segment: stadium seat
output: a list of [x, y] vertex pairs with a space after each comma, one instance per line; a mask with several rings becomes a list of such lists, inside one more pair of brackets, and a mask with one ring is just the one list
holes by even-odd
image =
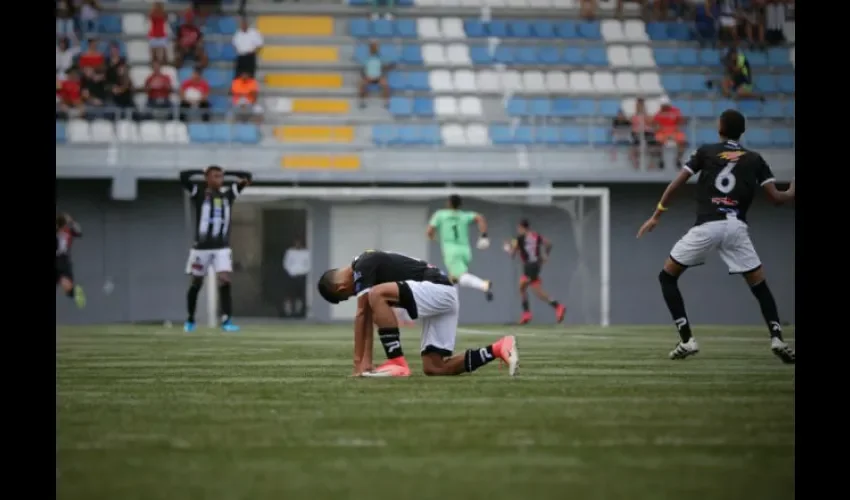
[[614, 19], [606, 19], [602, 21], [601, 20], [600, 29], [602, 37], [606, 42], [623, 42], [626, 38], [623, 29], [623, 24], [621, 21]]
[[676, 49], [668, 48], [656, 48], [654, 51], [654, 58], [658, 66], [675, 66], [677, 63], [677, 53]]
[[546, 93], [547, 89], [545, 85], [545, 79], [543, 73], [535, 70], [522, 72], [522, 84], [524, 92], [533, 93]]
[[413, 102], [411, 98], [394, 96], [390, 98], [388, 109], [391, 114], [397, 117], [407, 117], [413, 114]]
[[127, 59], [130, 64], [148, 64], [150, 61], [150, 53], [147, 41], [137, 40], [132, 40], [127, 43]]
[[640, 45], [630, 47], [630, 58], [632, 66], [636, 68], [654, 68], [657, 66], [651, 50], [648, 46]]
[[446, 61], [449, 64], [453, 66], [468, 66], [472, 65], [468, 48], [466, 44], [454, 43], [447, 46], [445, 51]]
[[454, 90], [458, 92], [471, 93], [477, 92], [477, 89], [475, 75], [471, 70], [467, 70], [455, 70], [453, 77], [453, 82]]
[[454, 90], [452, 76], [448, 70], [434, 70], [428, 73], [429, 88], [435, 92], [450, 92]]
[[483, 146], [489, 144], [489, 135], [486, 127], [481, 124], [471, 124], [466, 126], [466, 132], [467, 144], [471, 146]]
[[[160, 143], [164, 142], [164, 131], [161, 123], [154, 121], [142, 121], [139, 126], [139, 141], [146, 143]], [[201, 142], [199, 141], [193, 141], [194, 142]]]
[[638, 74], [638, 87], [643, 94], [660, 95], [663, 91], [659, 74], [653, 71], [646, 71]]
[[420, 38], [425, 39], [439, 39], [443, 38], [440, 25], [439, 20], [435, 18], [427, 18], [423, 17], [417, 19], [417, 31]]
[[645, 23], [642, 20], [630, 19], [623, 22], [623, 31], [624, 39], [630, 42], [648, 42], [649, 38], [646, 31]]
[[782, 127], [784, 128], [775, 128], [770, 130], [770, 141], [773, 146], [786, 148], [794, 146], [794, 134], [792, 129]]
[[565, 93], [568, 91], [569, 87], [567, 75], [561, 71], [548, 71], [545, 76], [546, 83], [546, 87], [552, 94]]
[[466, 96], [459, 99], [459, 110], [460, 114], [469, 117], [475, 117], [483, 115], [483, 107], [480, 98], [471, 96]]
[[491, 93], [501, 92], [501, 87], [498, 73], [492, 70], [482, 70], [477, 72], [476, 77], [477, 88], [482, 92]]
[[636, 94], [641, 93], [638, 84], [636, 75], [632, 72], [627, 71], [617, 72], [615, 78], [616, 88], [623, 94]]
[[699, 51], [699, 60], [701, 65], [710, 66], [714, 67], [721, 65], [720, 58], [720, 51], [716, 49], [704, 48]]
[[509, 70], [501, 73], [500, 80], [501, 90], [506, 93], [511, 93], [522, 89], [522, 78], [520, 72], [513, 70]]
[[434, 105], [435, 111], [438, 116], [453, 116], [457, 115], [459, 111], [457, 102], [455, 98], [450, 96], [439, 96], [434, 101]]
[[[258, 127], [254, 124], [240, 123], [232, 125], [232, 140], [235, 142], [245, 144], [256, 144], [260, 142], [260, 136]], [[225, 124], [224, 127], [230, 128], [230, 125]]]
[[170, 121], [164, 124], [163, 137], [166, 142], [178, 144], [185, 144], [190, 142], [187, 127], [183, 122]]
[[440, 26], [443, 38], [448, 39], [461, 39], [466, 38], [463, 22], [460, 18], [452, 17], [446, 17], [441, 19]]
[[113, 35], [122, 33], [122, 18], [120, 15], [105, 13], [101, 13], [98, 18], [98, 31], [103, 34]]
[[756, 148], [761, 147], [769, 147], [771, 143], [770, 135], [767, 129], [761, 128], [753, 128], [747, 131], [743, 138], [744, 145]]
[[56, 121], [56, 143], [61, 144], [66, 142], [67, 135], [66, 126], [65, 122]]
[[67, 141], [71, 143], [86, 143], [91, 142], [91, 137], [89, 125], [87, 121], [79, 119], [73, 119], [68, 122], [67, 129]]
[[139, 139], [138, 134], [138, 127], [135, 122], [128, 120], [121, 120], [115, 123], [117, 141], [132, 143], [138, 142]]
[[422, 46], [422, 56], [423, 60], [426, 65], [433, 65], [437, 66], [444, 65], [448, 62], [446, 56], [443, 45], [437, 44], [426, 44]]
[[448, 124], [441, 127], [441, 137], [443, 145], [452, 146], [463, 146], [467, 144], [465, 130], [463, 126], [456, 124]]
[[420, 117], [433, 117], [435, 112], [434, 107], [434, 100], [429, 97], [417, 97], [413, 99], [413, 114]]
[[595, 91], [599, 93], [616, 93], [618, 89], [615, 85], [614, 76], [610, 71], [598, 71], [592, 74], [592, 83]]
[[486, 26], [482, 21], [475, 19], [468, 19], [463, 21], [463, 25], [464, 31], [467, 37], [474, 38], [483, 38], [488, 36], [488, 32]]
[[593, 87], [590, 74], [585, 71], [575, 71], [570, 73], [569, 78], [569, 87], [573, 92], [584, 93], [588, 93], [593, 91]]
[[138, 13], [128, 13], [123, 15], [123, 31], [126, 35], [133, 36], [146, 36], [149, 30], [148, 25], [148, 21], [144, 14]]
[[628, 47], [621, 45], [612, 45], [607, 48], [607, 58], [611, 67], [616, 68], [631, 67], [632, 63]]

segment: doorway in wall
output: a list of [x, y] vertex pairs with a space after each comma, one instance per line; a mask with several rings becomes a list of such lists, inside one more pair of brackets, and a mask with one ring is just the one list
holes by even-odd
[[307, 280], [311, 266], [310, 250], [307, 246], [308, 242], [307, 228], [308, 213], [306, 209], [292, 208], [262, 208], [262, 240], [261, 285], [264, 302], [271, 305], [276, 316], [284, 318], [305, 318], [308, 312], [307, 291]]

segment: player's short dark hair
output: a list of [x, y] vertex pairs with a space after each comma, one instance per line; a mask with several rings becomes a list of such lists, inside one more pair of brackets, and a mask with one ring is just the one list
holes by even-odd
[[458, 209], [461, 207], [462, 203], [462, 198], [458, 195], [454, 194], [449, 197], [449, 203], [452, 209]]
[[741, 113], [733, 109], [726, 109], [720, 116], [719, 134], [728, 139], [737, 141], [744, 133], [746, 129], [746, 119]]
[[204, 175], [206, 175], [212, 172], [223, 172], [224, 170], [223, 168], [217, 165], [210, 165], [204, 169]]
[[524, 218], [519, 221], [519, 226], [520, 226], [527, 229], [528, 227], [529, 229], [530, 225], [528, 218]]
[[57, 214], [56, 217], [56, 223], [57, 227], [61, 228], [65, 226], [67, 223], [66, 217], [62, 214]]
[[318, 283], [318, 290], [323, 299], [332, 304], [337, 304], [340, 302], [340, 298], [334, 290], [336, 284], [335, 279], [337, 269], [330, 269], [322, 274]]

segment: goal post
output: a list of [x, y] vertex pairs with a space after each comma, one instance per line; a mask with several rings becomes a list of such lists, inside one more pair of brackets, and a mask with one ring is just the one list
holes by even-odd
[[[240, 195], [239, 203], [269, 203], [282, 200], [319, 201], [344, 203], [361, 202], [391, 202], [403, 204], [421, 204], [444, 200], [453, 194], [502, 206], [518, 206], [516, 214], [529, 207], [546, 209], [547, 220], [567, 221], [569, 217], [574, 234], [565, 236], [576, 245], [575, 256], [584, 262], [575, 262], [576, 273], [591, 272], [581, 268], [586, 265], [585, 239], [585, 226], [590, 218], [586, 215], [593, 212], [593, 218], [598, 218], [588, 232], [598, 232], [598, 240], [591, 251], [598, 254], [593, 260], [598, 259], [597, 271], [592, 288], [598, 287], [598, 314], [594, 310], [592, 323], [608, 326], [610, 309], [610, 193], [607, 187], [577, 187], [565, 188], [543, 187], [491, 188], [457, 187], [418, 188], [414, 187], [318, 187], [258, 186], [254, 185], [246, 188]], [[211, 325], [217, 324], [217, 288], [211, 285], [208, 289], [208, 318]], [[493, 222], [485, 210], [483, 213], [493, 227]], [[510, 226], [512, 230], [517, 221], [511, 217]], [[556, 209], [557, 215], [553, 216], [548, 209]], [[552, 233], [553, 229], [549, 226], [544, 232]], [[575, 292], [582, 295], [584, 290], [580, 289]], [[508, 221], [500, 221], [503, 228]], [[498, 240], [494, 245], [502, 244]], [[324, 228], [313, 228], [320, 231]]]

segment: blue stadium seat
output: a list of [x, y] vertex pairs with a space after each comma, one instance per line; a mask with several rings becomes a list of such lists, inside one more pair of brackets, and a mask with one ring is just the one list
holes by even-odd
[[685, 23], [667, 23], [667, 33], [668, 39], [678, 41], [690, 41], [693, 37], [690, 25]]
[[663, 88], [668, 92], [673, 93], [680, 92], [684, 91], [684, 82], [683, 75], [679, 74], [661, 74], [661, 83]]
[[773, 146], [780, 147], [793, 147], [794, 141], [794, 134], [792, 129], [782, 127], [784, 128], [775, 128], [770, 131], [770, 139]]
[[122, 20], [120, 15], [110, 14], [100, 14], [98, 21], [98, 31], [105, 34], [120, 34], [122, 31]]
[[556, 37], [556, 26], [554, 22], [543, 20], [537, 20], [532, 23], [532, 31], [533, 35], [539, 38], [551, 39]]
[[211, 68], [204, 71], [204, 76], [212, 89], [224, 89], [229, 90], [232, 80], [232, 74], [230, 70], [219, 68]]
[[736, 103], [738, 111], [745, 115], [746, 119], [760, 118], [764, 117], [762, 112], [763, 107], [761, 102], [756, 100], [741, 100]]
[[231, 62], [236, 56], [235, 49], [229, 41], [227, 42], [209, 42], [205, 43], [205, 47], [209, 60], [213, 62], [222, 61]]
[[525, 98], [514, 97], [509, 99], [506, 105], [506, 110], [509, 116], [515, 117], [524, 116], [528, 114], [528, 102]]
[[692, 101], [688, 100], [673, 99], [672, 103], [675, 107], [679, 109], [682, 115], [688, 117], [693, 116], [692, 110], [693, 106]]
[[590, 47], [585, 49], [584, 56], [584, 63], [588, 65], [599, 66], [608, 66], [608, 62], [606, 49], [603, 47]]
[[474, 45], [469, 47], [470, 60], [475, 64], [492, 64], [493, 60], [489, 47], [481, 45]]
[[700, 50], [699, 55], [700, 64], [707, 66], [716, 66], [720, 65], [720, 52], [716, 49], [704, 48]]
[[532, 128], [529, 126], [522, 125], [516, 127], [514, 133], [513, 142], [516, 144], [528, 145], [533, 144], [534, 140], [534, 136]]
[[367, 38], [371, 36], [371, 25], [369, 19], [353, 19], [349, 21], [349, 34], [356, 38]]
[[704, 126], [698, 128], [696, 132], [696, 136], [693, 141], [698, 145], [714, 143], [718, 141], [717, 129], [714, 127]]
[[692, 48], [684, 47], [676, 50], [676, 57], [678, 65], [687, 66], [696, 66], [700, 65], [698, 54], [696, 49]]
[[552, 103], [550, 99], [546, 98], [535, 98], [529, 100], [528, 105], [528, 114], [532, 116], [539, 117], [543, 117], [550, 116], [552, 108]]
[[418, 37], [416, 21], [413, 19], [400, 19], [395, 21], [395, 32], [396, 36], [403, 38], [414, 38]]
[[440, 126], [433, 124], [426, 125], [406, 125], [398, 126], [397, 137], [395, 143], [406, 145], [435, 145], [440, 144], [441, 140], [440, 131]]
[[363, 64], [368, 57], [369, 51], [367, 44], [357, 44], [354, 49], [353, 56], [354, 61], [359, 64]]
[[677, 63], [677, 50], [670, 48], [658, 48], [654, 50], [654, 57], [658, 66], [675, 66]]
[[[122, 55], [126, 57], [126, 45], [124, 41], [120, 40], [100, 40], [97, 46], [98, 50], [104, 53], [108, 53], [109, 47], [111, 43], [118, 43]], [[88, 47], [88, 40], [83, 40], [80, 44], [80, 50], [84, 52]]]
[[561, 132], [561, 138], [563, 143], [569, 145], [575, 145], [586, 144], [588, 141], [588, 127], [586, 126], [571, 125], [562, 127]]
[[238, 26], [237, 20], [234, 17], [228, 16], [217, 17], [218, 33], [223, 35], [230, 36], [234, 35], [237, 32]]
[[66, 126], [64, 122], [56, 121], [56, 143], [66, 143]]
[[705, 92], [706, 90], [705, 81], [706, 83], [706, 78], [703, 74], [699, 73], [689, 73], [684, 75], [683, 79], [683, 83], [684, 91], [693, 93], [698, 92]]
[[488, 36], [488, 32], [487, 28], [485, 24], [479, 20], [475, 19], [468, 19], [463, 21], [465, 34], [470, 38], [482, 38]]
[[418, 97], [413, 100], [413, 114], [422, 117], [429, 117], [434, 115], [434, 102], [432, 98], [428, 97]]
[[546, 64], [558, 64], [560, 60], [560, 56], [559, 50], [555, 47], [547, 46], [545, 47], [540, 47], [537, 54], [537, 59], [539, 63]]
[[190, 123], [188, 126], [188, 134], [191, 142], [196, 143], [209, 143], [214, 142], [211, 126], [206, 123]]
[[712, 101], [704, 100], [696, 100], [692, 102], [691, 116], [699, 118], [715, 118], [714, 107]]
[[612, 143], [612, 139], [610, 131], [608, 127], [597, 126], [590, 127], [589, 132], [589, 142], [595, 145], [607, 145]]
[[389, 103], [389, 112], [396, 117], [407, 117], [413, 114], [413, 100], [405, 97], [391, 97]]
[[666, 23], [655, 22], [646, 24], [646, 31], [651, 41], [665, 41], [669, 39], [667, 31]]
[[388, 76], [388, 84], [392, 90], [409, 91], [429, 90], [428, 77], [427, 73], [423, 72], [407, 72], [391, 71]]
[[537, 48], [532, 46], [521, 46], [515, 50], [514, 55], [514, 62], [521, 64], [528, 65], [535, 65], [538, 61], [537, 52]]
[[563, 21], [558, 23], [555, 27], [556, 34], [559, 38], [568, 39], [575, 39], [580, 38], [576, 22], [572, 21]]
[[371, 32], [372, 36], [382, 38], [388, 38], [393, 37], [395, 33], [394, 26], [394, 22], [389, 20], [384, 19], [380, 19], [371, 22]]
[[233, 141], [244, 144], [256, 144], [260, 142], [260, 135], [258, 127], [254, 124], [240, 123], [238, 124], [234, 124], [232, 130], [232, 137]]
[[795, 75], [791, 74], [786, 74], [782, 75], [779, 75], [777, 84], [780, 91], [784, 93], [795, 93]]
[[557, 98], [552, 101], [549, 114], [560, 117], [585, 117], [595, 114], [596, 105], [595, 101], [588, 99]]
[[517, 20], [515, 21], [510, 21], [508, 24], [508, 30], [511, 36], [515, 38], [531, 38], [531, 25], [528, 21]]
[[546, 125], [547, 126], [537, 127], [533, 130], [533, 140], [535, 144], [552, 145], [556, 145], [560, 143], [560, 136], [558, 127], [554, 126]]
[[755, 75], [753, 79], [754, 88], [759, 92], [768, 93], [772, 93], [777, 92], [778, 88], [777, 82], [777, 78], [775, 75], [767, 74], [762, 75]]
[[787, 116], [791, 117], [795, 117], [795, 102], [796, 101], [792, 100], [791, 101], [786, 103], [785, 106]]
[[507, 23], [505, 21], [497, 20], [493, 20], [486, 24], [486, 28], [489, 36], [493, 37], [504, 38], [509, 36]]
[[714, 101], [713, 106], [714, 114], [717, 115], [728, 109], [738, 109], [738, 106], [736, 102], [729, 99], [722, 99]]
[[217, 114], [221, 114], [229, 110], [230, 106], [230, 98], [225, 95], [211, 95], [209, 98], [210, 108], [212, 112]]
[[604, 99], [597, 102], [597, 107], [596, 114], [603, 117], [608, 118], [613, 118], [617, 115], [619, 111], [621, 106], [621, 101], [614, 99]]
[[379, 56], [382, 61], [389, 63], [395, 63], [399, 61], [400, 55], [400, 49], [398, 46], [391, 44], [383, 44], [379, 46]]
[[495, 145], [504, 145], [511, 144], [513, 139], [513, 133], [510, 125], [494, 124], [489, 127], [489, 134], [491, 142]]
[[514, 48], [501, 45], [496, 48], [493, 58], [495, 62], [506, 64], [510, 64], [514, 62]]
[[767, 55], [761, 52], [757, 51], [745, 51], [744, 53], [751, 67], [755, 68], [758, 67], [763, 67], [768, 65], [768, 60]]
[[421, 65], [424, 63], [423, 59], [420, 45], [403, 45], [400, 58], [400, 62], [410, 65]]
[[770, 136], [767, 130], [763, 128], [754, 127], [746, 132], [743, 138], [744, 145], [756, 148], [761, 147], [770, 146], [771, 144]]
[[[373, 0], [347, 0], [347, 3], [352, 6], [365, 7], [373, 5]], [[407, 7], [411, 6], [415, 3], [414, 0], [395, 0], [394, 6], [399, 7]], [[228, 1], [234, 1], [232, 0], [225, 0]]]
[[395, 139], [396, 135], [395, 130], [396, 130], [395, 125], [382, 124], [373, 126], [372, 133], [372, 139], [375, 144], [380, 145], [390, 145]]
[[767, 55], [768, 65], [773, 67], [778, 66], [791, 66], [790, 54], [788, 49], [781, 47], [775, 47], [768, 49]]
[[767, 118], [775, 118], [773, 119], [785, 118], [787, 115], [786, 107], [783, 102], [774, 100], [768, 100], [763, 106], [762, 111], [762, 115]]
[[562, 61], [567, 64], [574, 65], [580, 65], [584, 64], [584, 49], [577, 47], [568, 47], [563, 50], [562, 56]]
[[600, 24], [598, 21], [588, 21], [586, 22], [579, 22], [577, 26], [577, 31], [580, 36], [585, 39], [592, 40], [602, 40]]

